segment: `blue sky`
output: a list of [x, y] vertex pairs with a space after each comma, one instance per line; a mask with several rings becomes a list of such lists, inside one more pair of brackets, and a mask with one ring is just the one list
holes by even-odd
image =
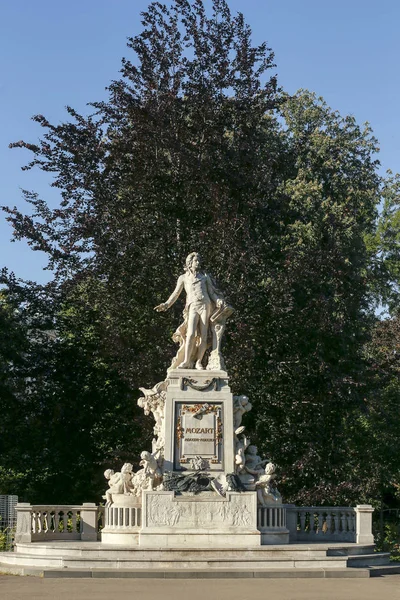
[[[26, 150], [9, 150], [8, 143], [22, 139], [35, 143], [41, 133], [41, 128], [29, 119], [35, 114], [44, 114], [51, 122], [58, 123], [66, 118], [65, 105], [70, 105], [83, 113], [87, 102], [106, 98], [105, 86], [113, 79], [118, 78], [121, 57], [131, 55], [126, 46], [126, 38], [141, 31], [140, 12], [148, 6], [148, 0], [72, 0], [61, 2], [53, 0], [0, 0], [0, 205], [24, 207], [20, 188], [36, 190], [53, 205], [57, 202], [57, 192], [49, 187], [49, 179], [38, 171], [21, 172], [21, 168], [30, 158]], [[253, 30], [253, 40], [256, 44], [266, 39], [275, 53], [279, 83], [291, 94], [300, 88], [309, 89], [324, 97], [329, 105], [343, 114], [353, 114], [360, 123], [369, 121], [380, 143], [382, 170], [400, 171], [400, 77], [399, 73], [400, 41], [398, 30], [400, 19], [400, 3], [396, 0], [334, 0], [231, 0], [229, 4], [233, 12], [242, 11]], [[25, 242], [10, 243], [11, 227], [0, 213], [0, 266], [6, 266], [21, 278], [45, 281], [50, 277], [43, 269], [47, 257], [29, 249]]]

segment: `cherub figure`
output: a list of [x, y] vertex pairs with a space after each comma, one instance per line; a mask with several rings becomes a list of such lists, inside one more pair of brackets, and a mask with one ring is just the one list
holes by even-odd
[[235, 464], [236, 472], [240, 474], [244, 471], [245, 464], [246, 460], [245, 452], [250, 444], [250, 439], [243, 435], [239, 438], [240, 433], [242, 435], [246, 427], [242, 426], [235, 430]]
[[250, 402], [248, 397], [244, 395], [238, 396], [233, 396], [233, 410], [234, 426], [234, 430], [241, 426], [242, 420], [243, 415], [251, 410], [252, 406]]
[[268, 460], [269, 459], [262, 460], [260, 456], [258, 456], [258, 451], [257, 446], [253, 445], [249, 445], [246, 452], [245, 470], [250, 474], [257, 476], [261, 475]]
[[107, 507], [113, 504], [113, 494], [124, 494], [124, 483], [122, 473], [120, 472], [115, 473], [113, 469], [107, 469], [104, 473], [105, 478], [108, 480], [109, 489], [108, 489], [103, 497], [106, 501], [106, 505]]
[[161, 478], [161, 471], [159, 467], [158, 463], [154, 455], [147, 451], [143, 451], [140, 456], [141, 458], [140, 464], [143, 468], [142, 470], [149, 484], [149, 489], [154, 489], [154, 483], [159, 481]]
[[275, 465], [272, 463], [268, 463], [265, 468], [265, 474], [261, 475], [255, 485], [257, 490], [257, 495], [258, 501], [262, 506], [266, 506], [276, 504], [282, 504], [282, 497], [272, 481], [276, 478], [275, 469]]
[[123, 483], [123, 493], [126, 495], [132, 495], [134, 491], [134, 487], [132, 481], [134, 475], [133, 470], [133, 465], [130, 463], [126, 463], [121, 467], [121, 472]]

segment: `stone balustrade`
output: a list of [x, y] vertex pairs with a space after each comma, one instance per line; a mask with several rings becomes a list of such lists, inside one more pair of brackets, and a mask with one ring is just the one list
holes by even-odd
[[142, 510], [140, 505], [137, 506], [123, 507], [113, 505], [105, 509], [105, 530], [109, 531], [122, 529], [127, 530], [139, 531], [142, 524]]
[[17, 525], [15, 537], [15, 543], [56, 540], [69, 540], [98, 541], [99, 522], [103, 519], [104, 509], [92, 503], [85, 503], [81, 505], [31, 505], [27, 503], [18, 503], [16, 507], [17, 515]]
[[[85, 503], [81, 505], [31, 505], [27, 503], [19, 503], [16, 507], [17, 514], [16, 543], [56, 540], [69, 540], [98, 541], [99, 532], [104, 526], [106, 530], [123, 529], [138, 532], [142, 525], [141, 520], [142, 516], [140, 507], [124, 507], [112, 506], [106, 509], [99, 507], [92, 503]], [[289, 531], [289, 539], [291, 543], [302, 542], [318, 543], [331, 542], [354, 542], [365, 545], [374, 543], [372, 531], [372, 516], [373, 508], [369, 505], [359, 505], [354, 508], [348, 507], [298, 507], [294, 505], [257, 507], [257, 527], [262, 534], [268, 532], [277, 534]]]
[[314, 543], [330, 541], [356, 542], [360, 544], [373, 544], [372, 525], [372, 516], [373, 508], [368, 505], [360, 505], [354, 508], [348, 507], [297, 507], [293, 505], [286, 505], [287, 511], [287, 525], [291, 542], [302, 541], [314, 542]]
[[286, 529], [286, 508], [282, 506], [278, 506], [262, 507], [259, 506], [257, 510], [258, 511], [257, 520], [257, 526], [259, 530], [277, 530]]

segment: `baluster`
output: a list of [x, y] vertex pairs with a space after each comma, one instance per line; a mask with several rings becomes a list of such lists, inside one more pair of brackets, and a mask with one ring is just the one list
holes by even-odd
[[318, 527], [317, 532], [316, 532], [318, 536], [322, 536], [324, 531], [324, 512], [320, 510], [320, 511], [317, 512], [318, 523]]
[[49, 511], [47, 510], [42, 513], [42, 522], [43, 532], [46, 533], [48, 532], [50, 528], [49, 525]]
[[339, 536], [340, 532], [340, 528], [339, 513], [337, 510], [335, 510], [333, 516], [334, 526], [334, 530], [333, 534], [335, 537]]
[[310, 512], [309, 517], [309, 532], [311, 536], [315, 535], [315, 516], [314, 512]]
[[33, 529], [34, 533], [40, 533], [39, 520], [39, 515], [38, 511], [34, 511], [32, 515], [32, 521]]
[[41, 534], [44, 534], [46, 531], [46, 512], [43, 511], [39, 513], [39, 529]]
[[60, 533], [60, 515], [59, 510], [58, 512], [56, 508], [54, 511], [54, 534], [56, 535]]
[[47, 516], [47, 520], [48, 534], [49, 534], [53, 535], [55, 530], [54, 521], [54, 513], [53, 509], [49, 509], [48, 512]]
[[300, 514], [300, 533], [303, 534], [305, 533], [306, 514], [304, 511], [303, 511], [301, 511]]
[[347, 517], [346, 512], [343, 511], [341, 515], [342, 533], [342, 538], [344, 541], [347, 537]]
[[67, 514], [65, 511], [61, 511], [60, 517], [62, 528], [62, 532], [65, 533], [67, 532]]
[[356, 529], [356, 516], [353, 510], [350, 514], [349, 523], [349, 527], [351, 534], [351, 541], [354, 542], [355, 542]]
[[76, 510], [72, 510], [71, 513], [71, 521], [72, 525], [71, 532], [74, 533], [76, 532], [77, 528], [77, 512]]
[[331, 512], [327, 512], [326, 521], [326, 535], [330, 537], [332, 534], [332, 517]]

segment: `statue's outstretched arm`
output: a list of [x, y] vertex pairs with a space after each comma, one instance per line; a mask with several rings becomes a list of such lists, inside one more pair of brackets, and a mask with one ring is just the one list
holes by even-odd
[[167, 310], [171, 306], [175, 303], [181, 293], [184, 286], [184, 277], [182, 274], [178, 279], [176, 287], [174, 291], [165, 303], [163, 303], [155, 307], [154, 311], [155, 310], [158, 312]]

